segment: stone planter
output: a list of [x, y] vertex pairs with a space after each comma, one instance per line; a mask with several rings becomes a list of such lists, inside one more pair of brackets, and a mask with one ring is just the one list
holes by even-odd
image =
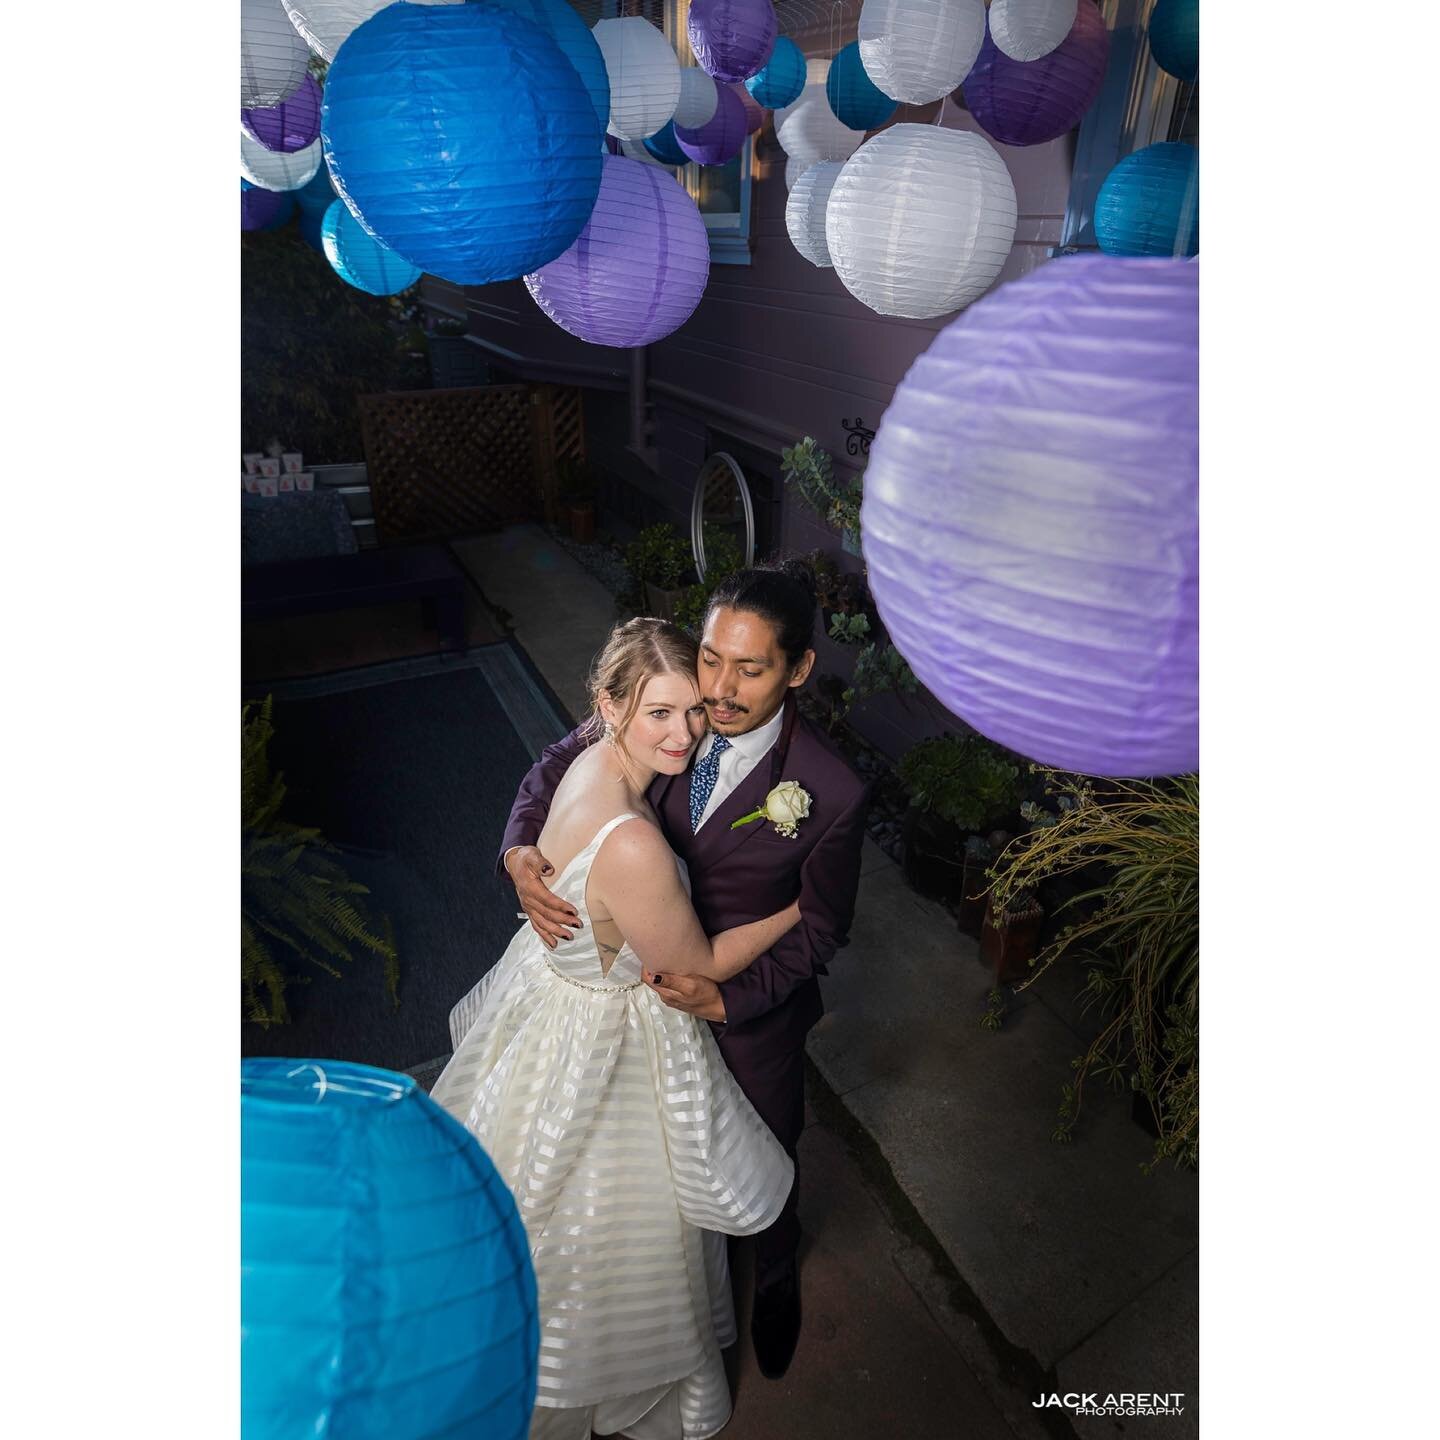
[[957, 924], [961, 932], [975, 938], [980, 938], [988, 903], [987, 889], [991, 882], [986, 873], [989, 861], [966, 855], [963, 862], [961, 887], [958, 907]]
[[647, 580], [644, 587], [648, 613], [652, 616], [673, 621], [676, 604], [683, 595], [688, 587], [681, 586], [673, 589], [664, 589]]
[[959, 897], [963, 879], [964, 844], [967, 832], [933, 814], [911, 806], [906, 810], [902, 825], [904, 848], [903, 868], [908, 883], [921, 894], [941, 900], [952, 900]]

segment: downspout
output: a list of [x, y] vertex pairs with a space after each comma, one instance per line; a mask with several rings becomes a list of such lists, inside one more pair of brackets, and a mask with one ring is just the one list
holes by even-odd
[[648, 455], [647, 396], [647, 362], [648, 346], [629, 349], [629, 445], [631, 450], [642, 456]]

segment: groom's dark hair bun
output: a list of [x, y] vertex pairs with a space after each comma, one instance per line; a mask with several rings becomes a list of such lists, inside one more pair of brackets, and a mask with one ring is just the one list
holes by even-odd
[[813, 646], [817, 593], [815, 572], [807, 560], [797, 557], [778, 557], [761, 566], [736, 572], [722, 580], [710, 597], [706, 619], [717, 608], [734, 608], [758, 614], [775, 628], [780, 645], [793, 668]]

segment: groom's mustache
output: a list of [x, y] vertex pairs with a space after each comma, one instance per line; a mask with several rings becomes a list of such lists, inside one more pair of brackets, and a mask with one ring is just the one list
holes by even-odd
[[702, 697], [702, 703], [708, 708], [723, 708], [729, 711], [746, 714], [750, 713], [748, 708], [733, 701], [720, 701], [710, 697]]

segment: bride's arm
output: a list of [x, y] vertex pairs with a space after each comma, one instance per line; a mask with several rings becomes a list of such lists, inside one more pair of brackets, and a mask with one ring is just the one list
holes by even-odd
[[674, 855], [656, 827], [638, 818], [621, 825], [605, 841], [595, 859], [588, 882], [594, 899], [601, 902], [646, 968], [659, 973], [703, 976], [719, 982], [738, 975], [799, 921], [798, 903], [763, 919], [726, 930], [712, 940], [706, 936], [681, 883]]

